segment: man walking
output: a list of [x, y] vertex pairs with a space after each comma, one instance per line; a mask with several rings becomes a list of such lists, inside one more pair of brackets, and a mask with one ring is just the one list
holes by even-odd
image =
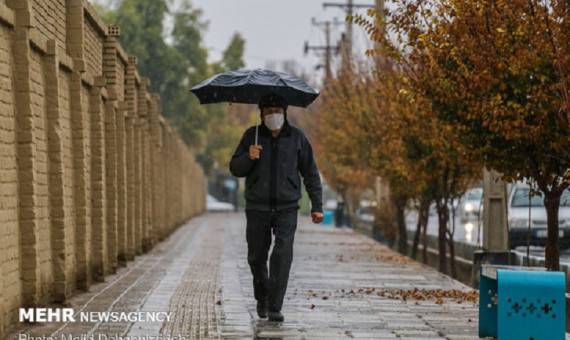
[[[261, 98], [258, 104], [260, 111], [262, 123], [258, 128], [259, 133], [257, 146], [255, 143], [256, 127], [251, 127], [245, 132], [230, 161], [230, 172], [237, 177], [246, 177], [245, 190], [247, 227], [246, 236], [248, 247], [248, 261], [253, 277], [254, 294], [257, 301], [257, 312], [260, 318], [268, 317], [270, 321], [283, 321], [284, 317], [281, 310], [287, 286], [293, 255], [293, 242], [297, 224], [298, 202], [301, 197], [301, 175], [312, 205], [311, 214], [313, 223], [321, 223], [323, 219], [321, 182], [310, 142], [301, 130], [288, 124], [286, 114], [287, 104], [284, 98], [274, 93]], [[269, 273], [267, 266], [268, 253], [272, 242], [272, 231], [275, 236], [275, 242], [270, 259]]]

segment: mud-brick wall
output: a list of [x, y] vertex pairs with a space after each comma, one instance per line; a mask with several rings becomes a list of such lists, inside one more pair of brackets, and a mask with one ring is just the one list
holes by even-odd
[[0, 339], [17, 321], [17, 308], [22, 307], [41, 307], [53, 302], [64, 302], [75, 290], [87, 290], [93, 282], [102, 280], [119, 266], [148, 250], [187, 220], [204, 210], [204, 176], [193, 156], [159, 113], [159, 96], [147, 92], [150, 81], [137, 73], [137, 56], [129, 56], [118, 43], [121, 27], [105, 25], [86, 0], [0, 0]]

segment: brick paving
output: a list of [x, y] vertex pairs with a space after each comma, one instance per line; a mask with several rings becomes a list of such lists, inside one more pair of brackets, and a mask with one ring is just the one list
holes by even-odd
[[197, 253], [188, 266], [180, 283], [170, 301], [170, 311], [174, 316], [172, 322], [165, 323], [161, 330], [161, 335], [188, 335], [193, 339], [204, 339], [219, 338], [220, 330], [220, 309], [217, 298], [218, 281], [222, 256], [223, 242], [222, 238], [223, 232], [222, 217], [218, 215], [213, 217], [214, 221], [208, 227], [208, 231]]
[[[286, 322], [274, 323], [258, 319], [255, 310], [251, 275], [246, 261], [245, 218], [242, 214], [211, 214], [198, 217], [183, 226], [148, 254], [141, 256], [104, 282], [96, 285], [90, 291], [71, 298], [68, 305], [76, 311], [170, 312], [168, 322], [77, 322], [28, 325], [12, 335], [11, 339], [17, 339], [19, 334], [28, 334], [32, 336], [51, 335], [60, 340], [62, 335], [86, 336], [77, 340], [99, 339], [96, 335], [105, 334], [126, 338], [150, 340], [152, 336], [162, 336], [167, 339], [228, 339], [391, 339], [424, 340], [433, 339], [464, 340], [477, 339], [478, 309], [476, 302], [457, 301], [452, 298], [428, 296], [421, 292], [430, 292], [437, 289], [470, 292], [470, 288], [432, 269], [393, 252], [388, 248], [350, 230], [312, 224], [307, 217], [300, 216], [295, 245], [295, 256], [283, 311]], [[424, 300], [409, 298], [405, 301], [400, 295], [415, 289], [426, 296]]]

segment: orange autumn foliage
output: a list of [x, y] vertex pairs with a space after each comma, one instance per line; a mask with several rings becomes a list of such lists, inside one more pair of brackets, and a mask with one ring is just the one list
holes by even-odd
[[370, 10], [369, 17], [356, 16], [352, 20], [365, 28], [372, 40], [380, 44], [380, 48], [367, 52], [372, 55], [383, 54], [397, 61], [405, 72], [410, 84], [410, 91], [426, 98], [442, 123], [458, 132], [457, 141], [464, 145], [472, 157], [488, 167], [503, 173], [507, 179], [532, 179], [544, 194], [548, 220], [548, 236], [546, 252], [546, 268], [553, 270], [559, 270], [558, 210], [560, 195], [569, 186], [570, 150], [570, 46], [570, 7], [569, 1], [529, 0], [487, 0], [481, 1], [451, 0], [421, 1], [399, 0], [386, 7], [393, 9], [385, 19]]

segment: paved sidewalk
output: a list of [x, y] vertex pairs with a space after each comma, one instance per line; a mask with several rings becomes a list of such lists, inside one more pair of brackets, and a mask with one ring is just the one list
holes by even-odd
[[[285, 323], [273, 323], [256, 318], [251, 275], [246, 261], [245, 218], [243, 213], [235, 214], [207, 214], [194, 219], [177, 231], [148, 254], [139, 257], [102, 283], [94, 285], [90, 291], [71, 298], [69, 304], [76, 314], [86, 311], [105, 312], [171, 312], [169, 321], [88, 322], [50, 323], [24, 326], [10, 337], [17, 340], [20, 333], [32, 336], [51, 336], [58, 340], [73, 334], [79, 340], [108, 340], [112, 337], [150, 340], [159, 335], [166, 339], [324, 339], [477, 339], [478, 313], [476, 298], [470, 288], [428, 267], [410, 260], [373, 241], [350, 230], [312, 224], [307, 217], [300, 216], [295, 245], [295, 256], [283, 311]], [[443, 296], [443, 291], [450, 291], [475, 300], [469, 301]]]
[[[285, 322], [281, 324], [258, 320], [255, 310], [251, 278], [246, 260], [246, 249], [244, 237], [244, 219], [240, 218], [238, 225], [226, 225], [226, 242], [221, 287], [223, 324], [222, 333], [226, 336], [249, 338], [332, 339], [364, 338], [371, 339], [477, 339], [478, 307], [476, 303], [456, 302], [448, 298], [429, 298], [425, 301], [409, 299], [406, 303], [396, 294], [395, 299], [388, 298], [391, 294], [415, 289], [428, 291], [437, 289], [471, 291], [468, 287], [428, 267], [413, 261], [368, 238], [345, 229], [337, 229], [331, 226], [314, 225], [305, 217], [300, 217], [295, 244], [295, 254], [288, 291], [283, 308]], [[244, 326], [249, 317], [253, 320], [251, 328]], [[245, 309], [249, 314], [244, 318]]]

